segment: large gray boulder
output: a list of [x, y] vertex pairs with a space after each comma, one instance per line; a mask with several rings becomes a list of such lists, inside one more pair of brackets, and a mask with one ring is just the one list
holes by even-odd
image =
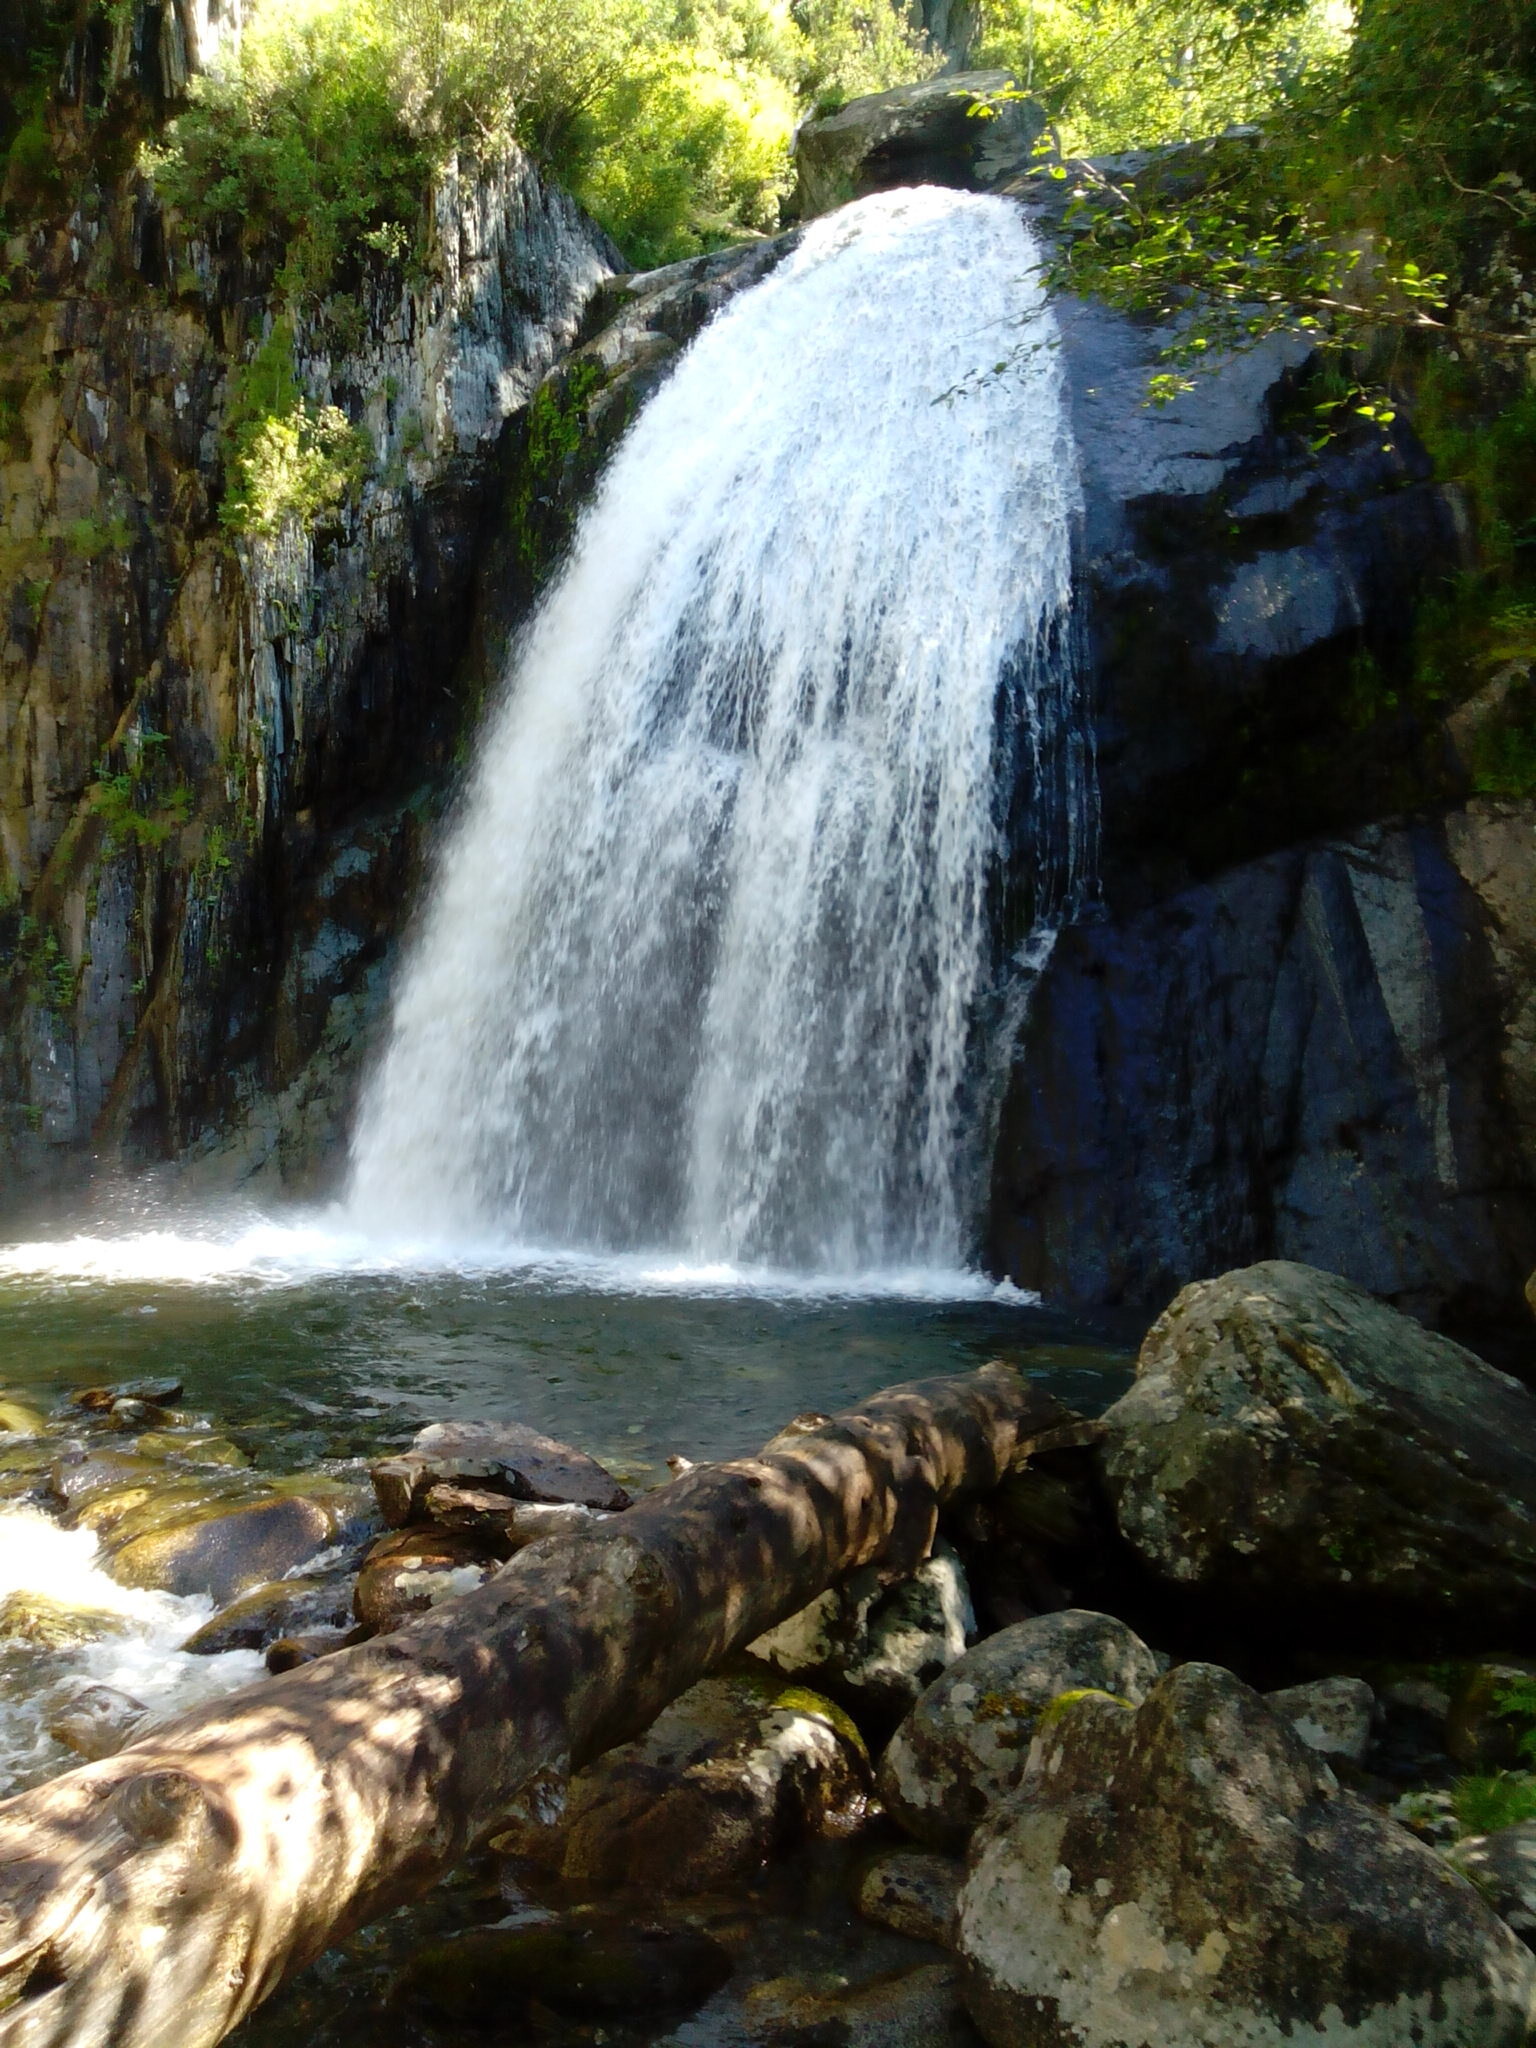
[[1185, 1664], [1161, 1681], [1137, 1711], [1095, 1694], [1064, 1705], [1034, 1743], [1021, 1789], [976, 1836], [956, 1921], [970, 2010], [991, 2048], [1385, 2048], [1518, 2048], [1525, 2040], [1536, 1987], [1536, 1960], [1477, 1894], [1427, 1846], [1339, 1786], [1325, 1763], [1245, 1685], [1219, 1667]]
[[1536, 1822], [1524, 1821], [1498, 1830], [1490, 1834], [1468, 1837], [1449, 1850], [1449, 1861], [1473, 1882], [1494, 1909], [1527, 1944], [1536, 1948]]
[[[805, 221], [861, 196], [906, 185], [929, 183], [975, 189], [1029, 158], [1031, 147], [1044, 126], [1043, 113], [1030, 101], [996, 99], [1014, 84], [1005, 70], [953, 74], [855, 99], [834, 113], [803, 123], [796, 136], [796, 210]], [[979, 100], [993, 102], [996, 111], [987, 118], [971, 112]]]
[[1312, 1631], [1346, 1610], [1354, 1624], [1386, 1635], [1407, 1630], [1413, 1641], [1496, 1637], [1536, 1616], [1536, 1399], [1515, 1380], [1332, 1275], [1287, 1262], [1268, 1262], [1185, 1288], [1151, 1330], [1140, 1352], [1137, 1383], [1104, 1417], [1103, 1465], [1122, 1532], [1144, 1563], [1165, 1581], [1234, 1602], [1264, 1601], [1270, 1627], [1289, 1610]]
[[978, 1644], [930, 1686], [894, 1736], [880, 1764], [879, 1789], [889, 1812], [908, 1833], [940, 1850], [961, 1850], [974, 1829], [1021, 1780], [1033, 1735], [1047, 1709], [1064, 1694], [1094, 1688], [1138, 1703], [1157, 1678], [1159, 1667], [1153, 1652], [1124, 1624], [1109, 1616], [1082, 1610], [1070, 1610], [1014, 1624]]

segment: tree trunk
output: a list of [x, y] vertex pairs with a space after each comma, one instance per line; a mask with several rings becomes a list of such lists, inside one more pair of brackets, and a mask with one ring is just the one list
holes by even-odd
[[840, 1418], [793, 1425], [754, 1458], [694, 1470], [592, 1532], [545, 1540], [519, 1553], [484, 1587], [375, 1640], [264, 1682], [164, 1726], [116, 1757], [69, 1773], [0, 1805], [0, 2048], [207, 2048], [336, 1938], [425, 1890], [521, 1804], [560, 1800], [569, 1773], [647, 1727], [664, 1706], [744, 1644], [798, 1610], [850, 1570], [877, 1560], [905, 1572], [927, 1554], [941, 1503], [997, 1484], [1019, 1445], [1065, 1412], [1013, 1370], [994, 1363], [971, 1375], [892, 1389]]

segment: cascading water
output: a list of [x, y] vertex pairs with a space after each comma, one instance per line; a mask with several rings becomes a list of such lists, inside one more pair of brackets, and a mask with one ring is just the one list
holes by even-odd
[[[812, 226], [789, 258], [701, 334], [616, 453], [563, 574], [528, 631], [447, 846], [355, 1139], [349, 1208], [364, 1227], [431, 1240], [458, 1236], [612, 1250], [668, 1246], [693, 1259], [839, 1272], [963, 1263], [987, 1091], [980, 1040], [1080, 881], [1091, 792], [1067, 643], [1076, 467], [1030, 230], [1009, 202], [924, 188], [870, 198]], [[1025, 874], [1025, 904], [1007, 903], [1004, 873]]]

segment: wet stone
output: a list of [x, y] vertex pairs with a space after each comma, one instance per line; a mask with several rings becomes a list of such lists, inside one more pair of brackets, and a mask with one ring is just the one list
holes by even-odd
[[353, 1610], [358, 1622], [374, 1633], [388, 1633], [410, 1616], [477, 1588], [494, 1569], [479, 1541], [432, 1529], [413, 1529], [385, 1535], [369, 1545], [354, 1590]]
[[174, 1408], [183, 1399], [184, 1387], [179, 1380], [167, 1377], [158, 1379], [141, 1379], [82, 1390], [72, 1397], [70, 1407], [90, 1413], [106, 1413], [120, 1400], [138, 1401], [167, 1409]]
[[356, 1520], [360, 1502], [353, 1490], [337, 1488], [325, 1493], [277, 1492], [197, 1499], [189, 1494], [148, 1499], [117, 1522], [108, 1542], [112, 1574], [125, 1584], [184, 1594], [202, 1593], [227, 1604], [249, 1589], [287, 1575], [342, 1539]]
[[143, 1703], [127, 1693], [106, 1685], [91, 1685], [71, 1697], [48, 1724], [48, 1731], [56, 1740], [89, 1762], [117, 1754], [150, 1726], [150, 1717]]
[[479, 1928], [424, 1948], [407, 1965], [397, 1987], [396, 1998], [460, 2021], [500, 2023], [531, 2003], [562, 2013], [585, 2016], [632, 2016], [657, 2012], [679, 2014], [695, 2008], [726, 1982], [732, 1971], [731, 1957], [718, 1942], [691, 1930], [628, 1925], [570, 1915], [543, 1925]]
[[402, 1527], [422, 1517], [428, 1491], [440, 1482], [484, 1489], [526, 1501], [571, 1503], [614, 1511], [629, 1506], [629, 1494], [601, 1465], [580, 1451], [518, 1424], [456, 1422], [431, 1425], [419, 1433], [407, 1452], [374, 1465], [372, 1476], [382, 1513], [391, 1527]]
[[181, 1647], [194, 1654], [215, 1655], [234, 1650], [263, 1651], [277, 1639], [324, 1627], [345, 1633], [352, 1625], [354, 1578], [301, 1577], [267, 1582], [246, 1593], [205, 1622]]
[[36, 1591], [17, 1591], [0, 1600], [0, 1639], [26, 1642], [37, 1647], [57, 1650], [77, 1647], [100, 1638], [125, 1633], [128, 1625], [121, 1613], [75, 1606]]
[[858, 1986], [824, 1986], [802, 1979], [773, 1979], [751, 1989], [746, 2002], [753, 2038], [767, 2048], [979, 2048], [977, 2036], [966, 2015], [961, 1999], [959, 1973], [953, 1965], [940, 1963], [883, 1975]]

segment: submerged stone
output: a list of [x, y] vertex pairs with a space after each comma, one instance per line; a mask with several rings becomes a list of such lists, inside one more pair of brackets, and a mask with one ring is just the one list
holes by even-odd
[[127, 1693], [106, 1685], [90, 1685], [71, 1697], [48, 1724], [48, 1731], [56, 1740], [89, 1762], [117, 1754], [151, 1725], [149, 1713], [143, 1703]]
[[621, 1925], [569, 1916], [539, 1926], [478, 1928], [423, 1948], [404, 1969], [396, 1995], [459, 2021], [504, 2022], [530, 2001], [572, 2015], [639, 2017], [653, 2012], [680, 2013], [700, 2004], [729, 1979], [733, 1967], [727, 1951], [707, 1936], [690, 1930]]
[[45, 1416], [27, 1404], [11, 1398], [0, 1398], [0, 1433], [29, 1437], [41, 1437], [47, 1434], [49, 1426]]

